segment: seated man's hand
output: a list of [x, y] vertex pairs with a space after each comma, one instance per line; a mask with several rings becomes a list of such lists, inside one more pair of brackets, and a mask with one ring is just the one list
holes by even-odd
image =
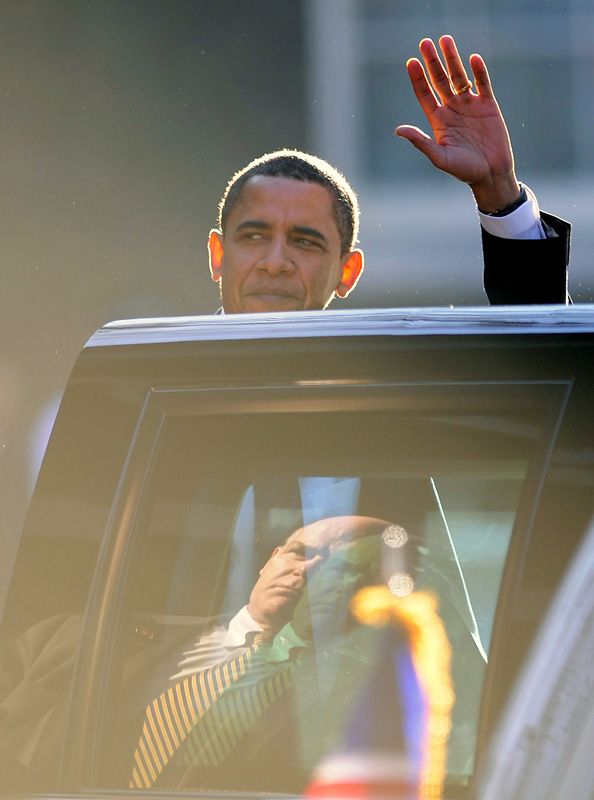
[[433, 139], [417, 127], [401, 124], [394, 132], [409, 141], [426, 156], [438, 168], [469, 184], [480, 209], [487, 212], [500, 210], [517, 200], [520, 190], [515, 174], [512, 148], [505, 122], [493, 93], [486, 65], [480, 54], [472, 54], [469, 60], [477, 90], [473, 89], [453, 38], [449, 36], [442, 36], [439, 41], [445, 64], [441, 60], [432, 39], [423, 39], [419, 45], [425, 68], [419, 59], [412, 58], [407, 61], [407, 71], [415, 94], [433, 132]]
[[377, 576], [380, 562], [381, 536], [390, 525], [387, 521], [371, 517], [354, 516], [326, 517], [294, 532], [283, 545], [277, 547], [263, 568], [251, 594], [247, 609], [253, 619], [260, 624], [265, 632], [274, 634], [291, 620], [295, 631], [302, 639], [311, 639], [313, 624], [332, 638], [332, 630], [343, 631], [348, 612], [348, 601], [364, 579], [369, 580], [372, 575]]
[[262, 628], [264, 632], [274, 634], [280, 630], [292, 618], [295, 607], [301, 596], [307, 579], [307, 575], [322, 559], [321, 555], [316, 554], [306, 559], [304, 553], [293, 548], [290, 540], [283, 545], [275, 548], [271, 557], [260, 571], [258, 579], [251, 593], [247, 608], [251, 616]]

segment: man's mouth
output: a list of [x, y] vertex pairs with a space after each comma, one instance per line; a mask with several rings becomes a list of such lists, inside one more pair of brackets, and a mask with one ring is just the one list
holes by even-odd
[[298, 299], [296, 294], [290, 291], [284, 290], [286, 289], [267, 287], [260, 287], [248, 292], [248, 296], [277, 298], [294, 299], [292, 300]]

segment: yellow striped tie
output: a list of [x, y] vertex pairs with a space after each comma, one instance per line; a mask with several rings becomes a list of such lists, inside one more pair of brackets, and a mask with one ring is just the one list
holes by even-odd
[[[182, 743], [186, 744], [184, 759], [189, 764], [204, 766], [218, 766], [267, 707], [289, 687], [291, 663], [272, 675], [265, 674], [266, 664], [252, 664], [254, 655], [260, 646], [270, 642], [270, 637], [259, 633], [254, 639], [252, 646], [231, 660], [186, 677], [169, 688], [147, 706], [141, 734], [134, 756], [134, 765], [129, 788], [145, 789], [153, 786]], [[223, 694], [247, 673], [250, 666], [250, 682], [240, 692]]]

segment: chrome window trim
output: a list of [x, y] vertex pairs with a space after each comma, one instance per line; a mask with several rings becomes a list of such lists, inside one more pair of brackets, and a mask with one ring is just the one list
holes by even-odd
[[255, 314], [154, 318], [113, 321], [100, 328], [87, 342], [85, 349], [128, 345], [182, 342], [324, 337], [415, 336], [450, 336], [577, 333], [585, 334], [594, 332], [594, 305], [585, 304], [572, 306], [550, 305], [545, 306], [439, 308], [304, 311], [272, 314]]

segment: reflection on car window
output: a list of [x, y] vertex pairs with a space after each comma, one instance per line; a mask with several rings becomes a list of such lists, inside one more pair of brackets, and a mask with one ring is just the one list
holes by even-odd
[[[373, 633], [352, 620], [348, 601], [361, 586], [384, 584], [397, 596], [419, 589], [435, 592], [453, 652], [453, 678], [456, 695], [448, 759], [448, 782], [465, 784], [472, 770], [479, 706], [501, 576], [518, 510], [530, 500], [532, 479], [539, 468], [541, 440], [549, 435], [546, 391], [482, 386], [460, 394], [416, 389], [400, 407], [375, 412], [289, 413], [250, 416], [174, 416], [165, 419], [129, 556], [116, 671], [103, 740], [105, 770], [97, 776], [100, 784], [140, 787], [300, 792], [317, 764], [337, 742], [346, 719], [379, 653]], [[259, 712], [240, 712], [241, 687], [263, 677], [272, 662], [279, 671], [275, 689]], [[192, 711], [173, 702], [185, 678], [209, 691]], [[173, 755], [166, 743], [154, 738], [153, 726], [166, 725]], [[248, 670], [250, 655], [264, 642], [264, 648]], [[190, 736], [182, 715], [192, 713]], [[233, 674], [242, 681], [231, 687]], [[247, 726], [250, 736], [238, 735]]]

